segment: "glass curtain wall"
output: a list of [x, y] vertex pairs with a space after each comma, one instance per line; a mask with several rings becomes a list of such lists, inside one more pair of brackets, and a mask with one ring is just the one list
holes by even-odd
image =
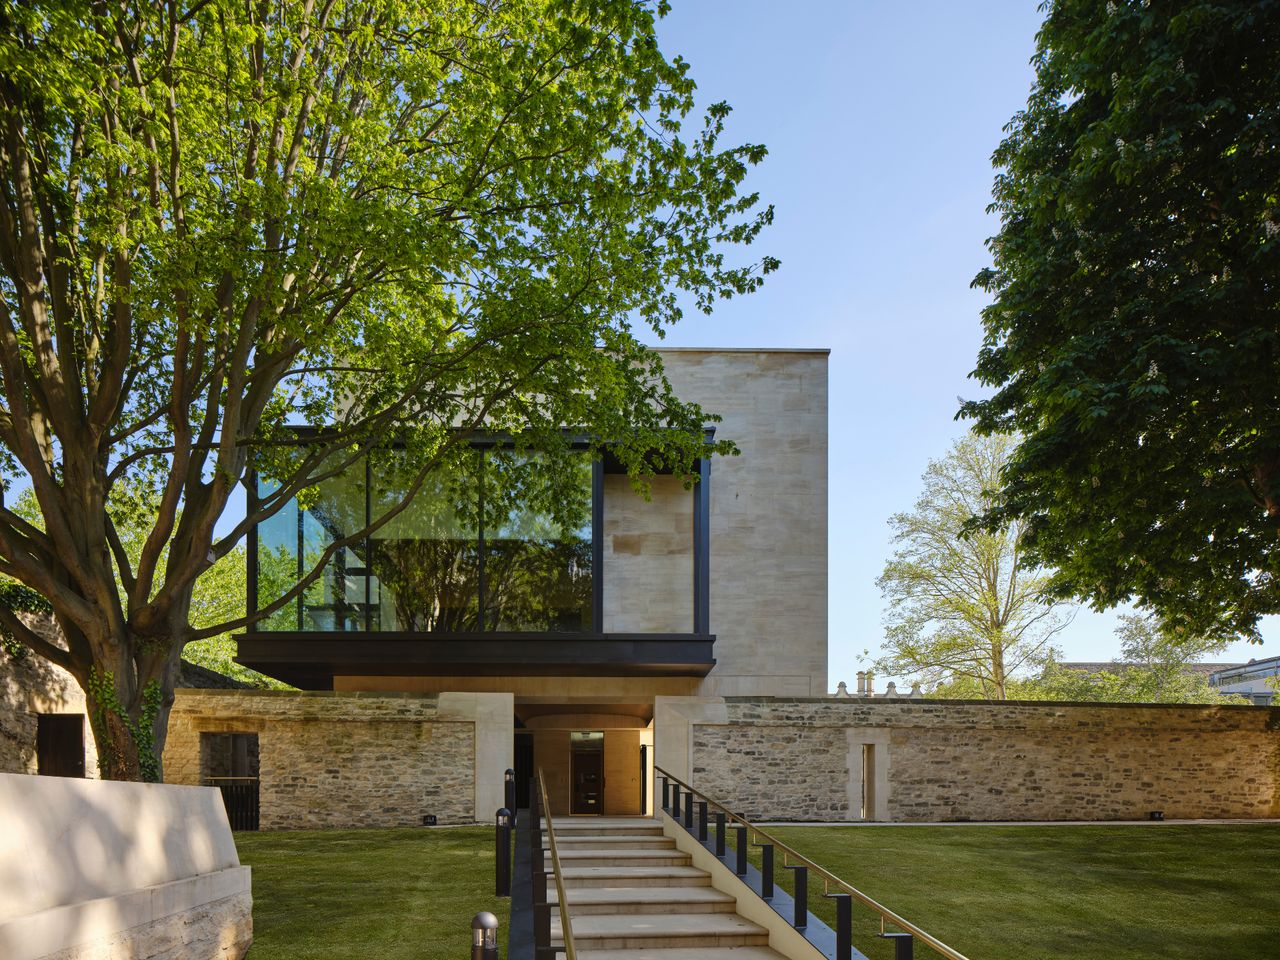
[[[471, 633], [592, 631], [591, 461], [583, 452], [553, 466], [540, 458], [496, 447], [470, 450], [455, 468], [433, 471], [406, 507], [373, 532], [336, 551], [304, 594], [259, 623], [257, 631]], [[257, 528], [257, 599], [260, 610], [283, 594], [317, 563], [328, 546], [355, 533], [396, 506], [413, 479], [404, 457], [394, 451], [380, 453], [286, 505]], [[260, 481], [263, 495], [272, 488]]]

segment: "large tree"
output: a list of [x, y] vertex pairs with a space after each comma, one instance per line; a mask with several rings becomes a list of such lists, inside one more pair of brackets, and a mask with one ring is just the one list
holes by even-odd
[[983, 316], [987, 338], [974, 375], [996, 392], [961, 409], [983, 432], [1017, 432], [1023, 438], [1004, 473], [1003, 491], [988, 525], [1025, 524], [1026, 562], [1055, 569], [1055, 593], [1086, 598], [1100, 609], [1130, 600], [1159, 614], [1165, 629], [1183, 637], [1241, 635], [1257, 641], [1259, 617], [1280, 611], [1280, 5], [1272, 0], [1117, 2], [1057, 0], [1049, 3], [1034, 62], [1037, 77], [1026, 108], [1014, 117], [998, 150], [993, 208], [1002, 228], [988, 245], [994, 261], [974, 282], [994, 296]]
[[876, 667], [884, 673], [921, 679], [929, 683], [959, 681], [988, 699], [1005, 699], [1016, 673], [1043, 663], [1051, 653], [1050, 641], [1070, 620], [1060, 605], [1043, 599], [1044, 577], [1021, 566], [1022, 526], [1016, 521], [996, 530], [968, 529], [973, 520], [987, 511], [1013, 443], [1008, 437], [967, 435], [956, 442], [944, 458], [930, 462], [923, 478], [923, 489], [912, 510], [892, 516], [895, 550], [877, 583], [887, 603], [885, 643]]
[[[503, 431], [554, 466], [569, 427], [613, 448], [638, 476], [665, 465], [687, 473], [695, 458], [728, 448], [705, 440], [703, 412], [673, 396], [657, 357], [638, 342], [632, 324], [661, 332], [687, 301], [709, 311], [715, 299], [752, 291], [776, 261], [729, 262], [726, 245], [749, 243], [772, 215], [738, 190], [763, 147], [719, 145], [728, 107], [715, 105], [691, 134], [683, 132], [695, 90], [684, 63], [658, 50], [654, 20], [666, 4], [632, 0], [280, 0], [276, 2], [42, 0], [0, 6], [0, 441], [6, 482], [31, 485], [43, 525], [0, 508], [0, 571], [47, 599], [64, 640], [53, 644], [1, 609], [0, 622], [31, 649], [69, 670], [84, 687], [104, 778], [158, 778], [173, 684], [184, 644], [251, 624], [251, 616], [192, 627], [192, 588], [203, 572], [236, 549], [250, 527], [393, 438], [407, 452], [409, 496], [437, 469], [457, 462], [473, 430]], [[136, 559], [122, 542], [116, 486], [129, 475], [155, 477], [156, 510]], [[316, 579], [326, 558], [368, 532], [355, 528], [328, 546], [304, 580], [256, 613], [267, 617]], [[251, 467], [270, 480], [262, 495], [246, 486], [246, 511], [219, 523]], [[404, 507], [384, 504], [375, 527]]]

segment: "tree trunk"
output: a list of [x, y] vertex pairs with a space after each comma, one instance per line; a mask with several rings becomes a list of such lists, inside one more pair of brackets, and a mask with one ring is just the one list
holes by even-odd
[[179, 652], [168, 652], [175, 645], [152, 638], [144, 640], [132, 637], [118, 645], [121, 650], [148, 650], [138, 656], [139, 664], [127, 655], [117, 659], [113, 669], [96, 664], [90, 667], [84, 687], [91, 728], [98, 754], [99, 774], [102, 779], [150, 782], [163, 782], [162, 757], [173, 694], [181, 661]]

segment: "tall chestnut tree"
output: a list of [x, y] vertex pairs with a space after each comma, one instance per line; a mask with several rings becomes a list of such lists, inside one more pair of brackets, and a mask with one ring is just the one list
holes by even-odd
[[974, 282], [994, 296], [983, 316], [987, 339], [974, 374], [994, 395], [961, 408], [984, 432], [1016, 432], [1022, 438], [1003, 474], [1003, 492], [986, 521], [991, 528], [1022, 522], [1025, 563], [1057, 571], [1051, 585], [1058, 595], [1084, 597], [1100, 608], [1133, 601], [1157, 613], [1166, 631], [1189, 638], [1237, 635], [1257, 640], [1260, 617], [1280, 612], [1280, 5], [1272, 0], [1052, 1], [1038, 39], [1035, 83], [1026, 108], [1014, 117], [998, 150], [993, 209], [1001, 218], [1001, 230], [988, 244], [994, 262]]
[[[634, 325], [660, 331], [690, 302], [707, 311], [717, 299], [754, 290], [775, 260], [725, 259], [733, 245], [750, 243], [772, 215], [739, 189], [764, 148], [719, 144], [728, 107], [715, 105], [688, 131], [694, 88], [685, 64], [660, 52], [654, 26], [665, 5], [638, 0], [39, 0], [0, 4], [0, 444], [5, 481], [32, 489], [41, 524], [0, 508], [0, 571], [47, 600], [62, 639], [52, 640], [11, 609], [0, 609], [0, 622], [19, 642], [71, 672], [84, 688], [104, 778], [156, 779], [181, 650], [187, 642], [251, 624], [251, 617], [192, 628], [192, 586], [260, 520], [394, 436], [413, 462], [407, 494], [454, 457], [472, 429], [502, 430], [555, 461], [566, 425], [611, 444], [639, 475], [661, 463], [682, 471], [715, 449], [704, 438], [705, 413], [673, 396], [657, 358], [637, 341]], [[142, 544], [122, 542], [122, 479], [152, 484]], [[273, 480], [270, 494], [245, 493], [246, 512], [227, 510], [252, 465]], [[256, 615], [268, 616], [320, 575], [320, 566]], [[303, 444], [289, 426], [301, 422], [320, 429]]]

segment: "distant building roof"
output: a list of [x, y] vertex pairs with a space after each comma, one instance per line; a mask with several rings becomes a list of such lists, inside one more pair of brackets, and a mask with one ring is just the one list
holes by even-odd
[[[1059, 668], [1096, 673], [1103, 672], [1118, 673], [1141, 665], [1133, 662], [1107, 661], [1109, 662], [1060, 662], [1056, 664]], [[1189, 663], [1184, 665], [1184, 671], [1194, 674], [1212, 675], [1222, 671], [1234, 669], [1247, 665], [1225, 663]]]
[[1212, 675], [1213, 681], [1218, 684], [1251, 678], [1280, 675], [1280, 656], [1267, 658], [1251, 660], [1244, 664], [1224, 665]]

